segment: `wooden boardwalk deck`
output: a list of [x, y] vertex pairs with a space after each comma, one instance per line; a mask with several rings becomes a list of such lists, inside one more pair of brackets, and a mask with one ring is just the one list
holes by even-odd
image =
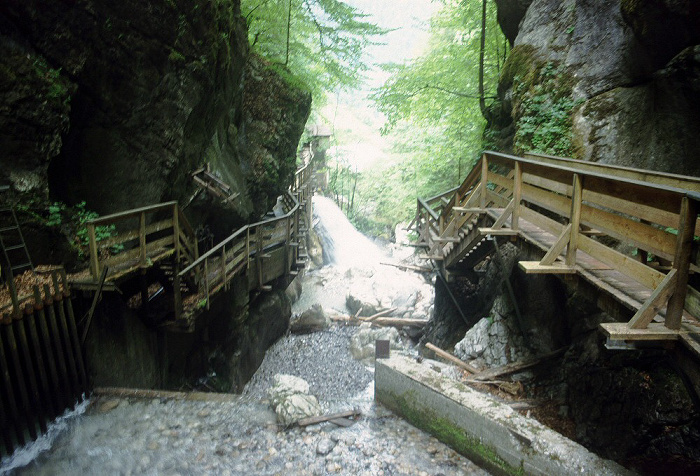
[[[700, 178], [681, 176], [543, 156], [528, 159], [487, 152], [458, 188], [426, 200], [419, 199], [415, 223], [420, 245], [427, 249], [426, 257], [433, 260], [443, 272], [477, 264], [488, 250], [483, 244], [487, 236], [506, 236], [526, 241], [543, 252], [541, 261], [520, 261], [519, 266], [526, 273], [568, 274], [580, 277], [628, 310], [633, 317], [629, 322], [603, 323], [600, 328], [610, 339], [621, 341], [656, 341], [683, 340], [689, 348], [698, 347], [700, 328], [700, 292], [693, 287], [693, 274], [700, 271], [700, 223], [697, 218], [700, 200]], [[658, 263], [648, 263], [647, 256], [654, 256]]]

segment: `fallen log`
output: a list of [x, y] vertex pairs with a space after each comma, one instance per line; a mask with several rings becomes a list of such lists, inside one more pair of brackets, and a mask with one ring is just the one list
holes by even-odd
[[395, 311], [398, 308], [392, 308], [381, 311], [371, 316], [367, 317], [362, 317], [359, 319], [365, 322], [370, 322], [380, 317], [381, 317], [385, 316]]
[[[318, 416], [310, 417], [298, 420], [297, 423], [298, 426], [307, 426], [324, 422], [329, 421], [358, 417], [362, 413], [358, 410], [354, 409], [346, 411], [337, 413]], [[344, 426], [341, 422], [338, 426]]]
[[426, 325], [429, 321], [425, 319], [409, 319], [401, 318], [383, 317], [379, 317], [370, 322], [376, 325], [385, 326], [404, 327], [402, 326], [411, 327], [422, 327]]
[[458, 358], [447, 352], [430, 343], [426, 343], [425, 347], [430, 350], [434, 352], [437, 356], [456, 365], [462, 369], [472, 374], [475, 374], [479, 372], [477, 369], [464, 362]]

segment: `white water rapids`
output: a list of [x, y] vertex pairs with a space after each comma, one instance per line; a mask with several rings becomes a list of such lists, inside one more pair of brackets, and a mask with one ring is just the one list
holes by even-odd
[[329, 263], [325, 266], [306, 273], [301, 297], [293, 306], [293, 312], [299, 313], [315, 304], [321, 304], [326, 311], [347, 315], [349, 311], [346, 305], [349, 296], [366, 305], [368, 310], [361, 315], [369, 315], [370, 308], [377, 311], [396, 308], [392, 315], [396, 317], [427, 319], [431, 316], [434, 291], [432, 285], [418, 274], [403, 271], [381, 263], [395, 261], [394, 257], [381, 249], [367, 237], [358, 232], [332, 200], [319, 196], [314, 196], [313, 203], [316, 224], [314, 228], [322, 243], [324, 250], [324, 261]]

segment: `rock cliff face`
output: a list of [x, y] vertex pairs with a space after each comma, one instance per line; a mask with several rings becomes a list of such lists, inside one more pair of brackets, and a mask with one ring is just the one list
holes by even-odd
[[587, 160], [633, 166], [690, 175], [700, 175], [700, 163], [694, 158], [700, 142], [697, 132], [700, 121], [700, 3], [687, 1], [585, 0], [498, 0], [499, 22], [514, 47], [502, 73], [499, 86], [499, 102], [492, 109], [496, 117], [490, 132], [502, 146], [518, 153], [531, 150], [571, 156]]
[[[261, 76], [261, 59], [249, 59], [246, 26], [237, 0], [171, 0], [106, 2], [102, 0], [8, 0], [0, 5], [0, 131], [3, 145], [0, 149], [0, 184], [7, 183], [28, 197], [74, 204], [85, 200], [88, 208], [103, 214], [169, 200], [188, 201], [195, 190], [189, 173], [206, 162], [241, 196], [234, 203], [236, 223], [257, 218], [256, 214], [268, 209], [278, 193], [285, 189], [294, 168], [295, 147], [310, 109], [310, 94], [271, 69]], [[252, 106], [272, 107], [268, 127], [278, 129], [261, 143], [261, 134], [245, 134], [247, 126], [261, 120]], [[247, 151], [263, 146], [270, 151], [261, 170]], [[265, 96], [257, 94], [261, 81], [271, 84]]]

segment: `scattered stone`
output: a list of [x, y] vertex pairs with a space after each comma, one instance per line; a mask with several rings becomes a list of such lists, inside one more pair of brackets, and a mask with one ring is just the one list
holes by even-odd
[[329, 454], [335, 447], [337, 443], [331, 439], [327, 438], [322, 438], [318, 443], [316, 448], [316, 452], [318, 455], [325, 456]]

